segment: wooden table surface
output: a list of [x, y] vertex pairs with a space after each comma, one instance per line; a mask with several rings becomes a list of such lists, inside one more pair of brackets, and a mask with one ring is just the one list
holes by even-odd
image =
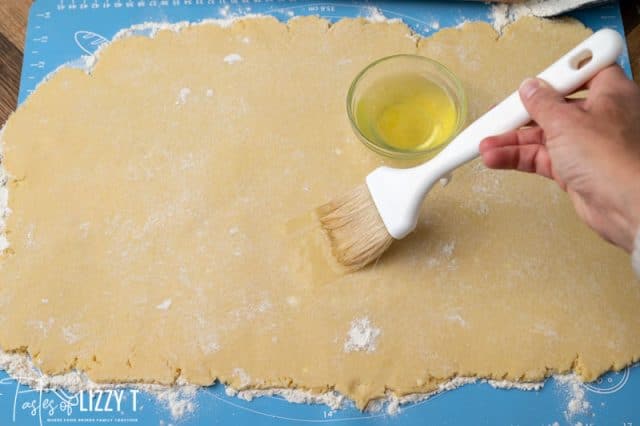
[[[24, 38], [29, 8], [33, 0], [0, 0], [0, 126], [5, 122], [9, 115], [16, 107], [22, 61], [24, 42]], [[635, 81], [640, 84], [640, 3], [633, 0], [621, 0], [627, 39]]]

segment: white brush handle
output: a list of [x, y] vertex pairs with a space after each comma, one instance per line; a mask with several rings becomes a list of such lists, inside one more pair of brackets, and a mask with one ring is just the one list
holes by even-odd
[[[439, 178], [448, 174], [456, 168], [473, 159], [479, 155], [479, 144], [484, 138], [517, 129], [528, 123], [531, 119], [521, 100], [518, 92], [516, 91], [469, 126], [463, 131], [440, 153], [433, 160], [418, 167], [429, 168], [429, 175], [437, 174]], [[624, 44], [621, 36], [615, 30], [605, 29], [595, 33], [573, 49], [537, 76], [563, 95], [569, 95], [587, 82], [603, 69], [614, 63], [622, 52]], [[591, 56], [590, 61], [578, 68], [580, 62]]]
[[[367, 177], [367, 185], [380, 215], [390, 235], [397, 239], [403, 238], [415, 228], [421, 204], [428, 191], [438, 180], [479, 155], [479, 144], [484, 138], [517, 129], [528, 123], [531, 119], [517, 91], [503, 101], [466, 128], [444, 149], [433, 159], [419, 166], [408, 169], [378, 168]], [[563, 95], [568, 95], [586, 83], [601, 70], [614, 63], [623, 50], [624, 42], [621, 36], [615, 30], [605, 29], [595, 33], [557, 61], [538, 76]]]

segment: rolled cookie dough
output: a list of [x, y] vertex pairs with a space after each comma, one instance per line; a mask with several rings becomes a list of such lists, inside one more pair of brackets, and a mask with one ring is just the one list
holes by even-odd
[[79, 368], [96, 381], [147, 381], [171, 383], [178, 377], [203, 386], [219, 379], [236, 387], [296, 386], [319, 392], [333, 388], [355, 399], [360, 407], [389, 390], [399, 394], [427, 391], [455, 375], [529, 381], [574, 368], [585, 380], [635, 361], [640, 353], [640, 291], [625, 254], [601, 241], [580, 223], [563, 193], [553, 183], [534, 176], [487, 170], [477, 161], [457, 172], [452, 184], [429, 195], [416, 233], [394, 246], [374, 267], [327, 282], [315, 281], [296, 240], [283, 225], [358, 184], [381, 160], [364, 148], [353, 135], [345, 113], [345, 94], [356, 72], [377, 58], [398, 53], [419, 53], [442, 62], [461, 78], [468, 94], [472, 119], [590, 34], [580, 23], [522, 19], [506, 29], [500, 39], [487, 23], [471, 23], [416, 41], [403, 23], [376, 23], [347, 19], [332, 25], [318, 18], [299, 18], [286, 25], [269, 18], [241, 20], [226, 28], [211, 24], [193, 25], [178, 32], [162, 31], [153, 38], [131, 37], [118, 40], [101, 52], [93, 72], [64, 68], [39, 87], [10, 119], [3, 135], [11, 214], [6, 221], [10, 246], [2, 257], [0, 275], [0, 347], [28, 352], [43, 372], [53, 374]]

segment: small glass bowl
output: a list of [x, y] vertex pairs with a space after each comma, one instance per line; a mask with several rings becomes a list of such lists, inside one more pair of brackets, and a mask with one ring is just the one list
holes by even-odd
[[[430, 158], [447, 145], [462, 129], [466, 122], [467, 108], [467, 102], [465, 93], [460, 81], [448, 68], [436, 61], [419, 55], [401, 54], [383, 58], [372, 63], [357, 75], [349, 90], [347, 98], [347, 110], [350, 121], [357, 136], [368, 148], [377, 153], [398, 160], [424, 160]], [[404, 150], [386, 145], [384, 146], [366, 137], [358, 125], [355, 112], [361, 98], [371, 86], [381, 80], [395, 75], [409, 73], [417, 74], [436, 84], [444, 89], [454, 104], [457, 116], [455, 128], [448, 140], [435, 147], [430, 147], [423, 150]]]

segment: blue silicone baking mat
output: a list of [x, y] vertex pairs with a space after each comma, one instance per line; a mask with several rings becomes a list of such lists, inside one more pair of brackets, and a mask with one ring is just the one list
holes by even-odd
[[[452, 425], [460, 424], [541, 425], [567, 424], [632, 426], [640, 423], [640, 369], [629, 368], [620, 372], [607, 374], [592, 384], [567, 384], [565, 380], [549, 379], [541, 390], [535, 391], [497, 389], [486, 383], [478, 382], [439, 394], [427, 400], [402, 407], [399, 413], [390, 416], [386, 412], [362, 413], [349, 404], [343, 409], [334, 411], [323, 405], [292, 404], [278, 397], [262, 397], [250, 402], [226, 395], [223, 386], [217, 385], [198, 391], [193, 397], [174, 395], [172, 404], [135, 389], [109, 389], [99, 392], [42, 391], [21, 385], [0, 370], [0, 425], [18, 425], [124, 423], [143, 425], [287, 425], [303, 423], [326, 423], [348, 425]], [[343, 17], [383, 15], [390, 18], [400, 18], [420, 34], [427, 35], [439, 29], [474, 20], [491, 21], [491, 6], [478, 2], [432, 1], [358, 1], [322, 2], [302, 0], [37, 0], [31, 10], [27, 36], [19, 102], [23, 101], [46, 76], [60, 66], [91, 54], [120, 30], [144, 22], [179, 22], [255, 14], [269, 14], [283, 20], [300, 15], [319, 15], [334, 21]], [[571, 13], [594, 30], [607, 27], [623, 32], [618, 4], [613, 3]], [[619, 63], [630, 73], [626, 54]]]

